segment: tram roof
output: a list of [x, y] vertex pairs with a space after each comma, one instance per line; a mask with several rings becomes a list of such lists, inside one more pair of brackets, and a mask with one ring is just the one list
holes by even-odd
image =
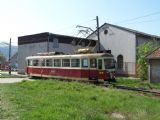
[[65, 55], [51, 55], [39, 56], [41, 55], [37, 56], [39, 55], [35, 56], [29, 56], [25, 58], [27, 59], [32, 59], [43, 58], [41, 59], [46, 58], [77, 58], [81, 57], [79, 58], [84, 57], [113, 57], [113, 55], [109, 53], [92, 53], [90, 54], [79, 54]]

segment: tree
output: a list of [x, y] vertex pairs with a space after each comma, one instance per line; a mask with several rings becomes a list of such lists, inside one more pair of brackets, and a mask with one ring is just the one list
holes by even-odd
[[143, 80], [147, 80], [148, 70], [148, 68], [146, 56], [148, 54], [159, 46], [160, 45], [156, 44], [158, 43], [153, 40], [153, 42], [148, 42], [138, 46], [137, 49], [137, 62], [139, 66], [137, 70], [138, 74], [138, 78], [139, 77]]
[[0, 64], [4, 64], [2, 63], [6, 62], [6, 60], [5, 56], [1, 53], [0, 54]]

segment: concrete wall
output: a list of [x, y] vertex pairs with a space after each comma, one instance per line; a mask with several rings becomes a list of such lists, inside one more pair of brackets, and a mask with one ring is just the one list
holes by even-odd
[[141, 36], [137, 36], [137, 46], [138, 46], [147, 42], [152, 41], [151, 38], [149, 38]]
[[[103, 28], [100, 29], [100, 38], [101, 48], [106, 50], [110, 49], [115, 58], [116, 61], [118, 55], [123, 55], [124, 61], [124, 69], [123, 69], [125, 74], [133, 74], [134, 76], [135, 72], [136, 54], [136, 35], [134, 33], [124, 30], [117, 28], [113, 26], [104, 25]], [[89, 39], [92, 39], [97, 40], [97, 35], [94, 34], [90, 36]], [[106, 30], [108, 30], [108, 33], [106, 34], [104, 34], [105, 29]]]
[[18, 73], [25, 73], [25, 69], [26, 63], [25, 58], [28, 56], [36, 55], [37, 53], [46, 52], [47, 52], [47, 48], [46, 45], [47, 47], [47, 42], [42, 42], [40, 43], [35, 43], [29, 44], [19, 45], [18, 48]]
[[[38, 53], [42, 53], [47, 52], [47, 42], [42, 42], [38, 43], [34, 43], [19, 45], [18, 48], [18, 73], [24, 74], [25, 72], [26, 63], [25, 58], [28, 56], [32, 56], [37, 54]], [[53, 51], [59, 52], [63, 52], [67, 54], [75, 53], [73, 52], [75, 51], [79, 48], [84, 48], [81, 46], [77, 45], [75, 46], [71, 44], [59, 43], [59, 47], [55, 48], [53, 46], [53, 42], [50, 42], [49, 45], [49, 52], [55, 52]]]

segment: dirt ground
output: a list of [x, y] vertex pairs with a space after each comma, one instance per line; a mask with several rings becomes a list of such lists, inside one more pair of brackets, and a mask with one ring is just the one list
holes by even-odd
[[32, 80], [28, 78], [0, 78], [0, 83], [13, 83], [20, 82], [24, 80]]

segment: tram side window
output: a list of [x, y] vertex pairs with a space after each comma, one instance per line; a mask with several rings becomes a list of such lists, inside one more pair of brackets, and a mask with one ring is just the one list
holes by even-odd
[[59, 59], [54, 59], [54, 67], [61, 67], [61, 60]]
[[33, 60], [33, 66], [38, 66], [39, 64], [39, 60]]
[[100, 60], [102, 59], [98, 60], [98, 69], [102, 69], [102, 60]]
[[62, 67], [70, 67], [70, 59], [62, 59]]
[[27, 60], [27, 64], [28, 66], [32, 66], [32, 60]]
[[80, 67], [80, 59], [71, 59], [71, 67]]
[[96, 58], [91, 58], [90, 61], [90, 68], [96, 68], [97, 66], [97, 62]]
[[88, 66], [88, 59], [87, 58], [83, 58], [82, 61], [82, 66], [83, 68], [87, 68]]
[[47, 66], [51, 67], [52, 65], [52, 59], [47, 59], [46, 62], [46, 66]]
[[45, 66], [45, 60], [44, 58], [41, 62], [41, 66]]

